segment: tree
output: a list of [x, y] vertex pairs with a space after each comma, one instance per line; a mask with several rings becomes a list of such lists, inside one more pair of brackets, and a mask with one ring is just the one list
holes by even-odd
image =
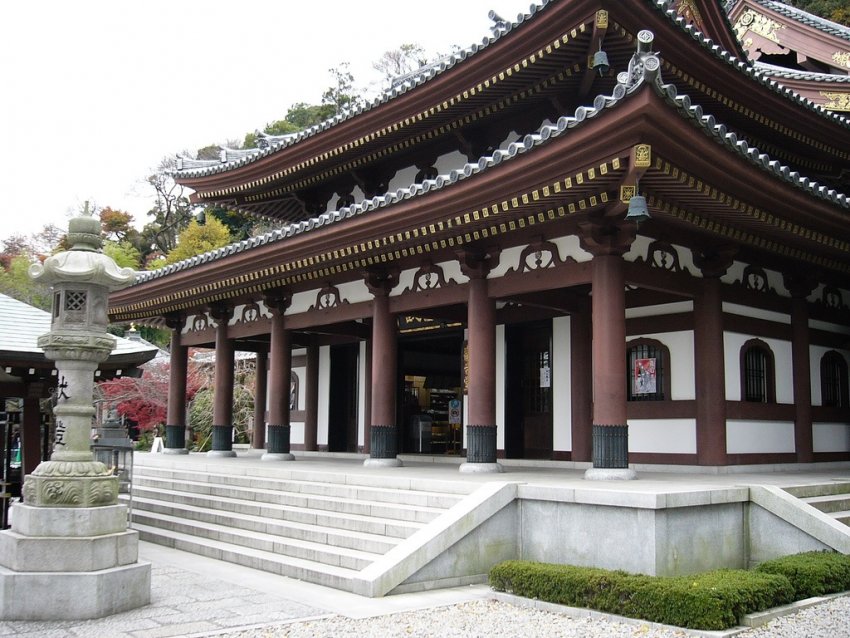
[[850, 8], [847, 4], [847, 0], [784, 0], [786, 4], [789, 4], [819, 16], [846, 26], [850, 26]]
[[227, 227], [213, 216], [206, 218], [205, 224], [201, 225], [193, 218], [188, 225], [178, 236], [175, 247], [167, 253], [165, 259], [157, 265], [169, 265], [228, 244], [232, 241]]
[[322, 102], [333, 107], [334, 111], [334, 115], [338, 115], [345, 110], [352, 110], [361, 104], [361, 97], [355, 93], [353, 74], [349, 71], [349, 62], [341, 62], [339, 66], [328, 70], [332, 77], [334, 83], [322, 94]]
[[50, 312], [52, 301], [52, 296], [48, 286], [31, 280], [28, 273], [29, 267], [34, 261], [32, 257], [24, 254], [20, 254], [11, 258], [8, 268], [0, 269], [0, 292], [20, 301]]
[[[170, 363], [154, 361], [144, 365], [142, 376], [138, 378], [122, 377], [99, 383], [96, 389], [97, 398], [113, 406], [119, 414], [132, 422], [142, 433], [155, 431], [166, 422]], [[190, 361], [187, 371], [187, 386], [186, 391], [187, 401], [191, 401], [200, 390], [207, 385], [209, 381], [203, 371], [196, 365]]]
[[214, 218], [223, 224], [227, 229], [230, 236], [230, 241], [240, 241], [251, 236], [257, 225], [257, 219], [248, 214], [218, 206], [210, 206], [204, 209], [203, 214], [204, 219]]
[[175, 182], [171, 174], [176, 168], [176, 159], [168, 157], [163, 159], [155, 172], [145, 180], [155, 191], [155, 205], [147, 214], [154, 219], [144, 227], [142, 233], [142, 238], [147, 241], [151, 250], [158, 250], [163, 254], [167, 254], [176, 247], [178, 234], [187, 227], [194, 214], [195, 208], [189, 201], [182, 186]]
[[418, 44], [407, 43], [399, 46], [398, 48], [386, 51], [382, 55], [377, 61], [372, 64], [373, 68], [381, 73], [388, 82], [392, 83], [393, 79], [409, 74], [416, 70], [428, 62], [424, 49]]
[[106, 238], [116, 241], [124, 240], [137, 231], [132, 227], [133, 217], [130, 213], [106, 207], [100, 210], [99, 215], [102, 231]]
[[328, 119], [334, 115], [334, 106], [329, 104], [312, 105], [302, 102], [291, 105], [285, 117], [286, 122], [294, 126], [296, 131], [305, 129], [318, 124]]
[[141, 255], [138, 249], [128, 241], [114, 241], [108, 239], [104, 241], [102, 250], [104, 254], [112, 258], [118, 266], [132, 268], [138, 270], [141, 262]]

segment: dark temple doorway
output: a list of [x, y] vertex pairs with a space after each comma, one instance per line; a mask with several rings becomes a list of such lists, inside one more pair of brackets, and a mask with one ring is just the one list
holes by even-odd
[[328, 452], [357, 452], [358, 397], [358, 361], [359, 345], [355, 343], [330, 346], [330, 391], [328, 433]]
[[505, 415], [506, 419], [505, 452], [507, 458], [551, 459], [553, 451], [552, 379], [552, 322], [548, 321], [506, 326]]

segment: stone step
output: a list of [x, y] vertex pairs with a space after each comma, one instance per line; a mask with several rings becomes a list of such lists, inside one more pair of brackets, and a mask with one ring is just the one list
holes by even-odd
[[319, 563], [356, 571], [360, 571], [379, 558], [381, 554], [367, 552], [308, 541], [278, 536], [267, 533], [250, 531], [217, 524], [185, 519], [179, 516], [144, 511], [136, 509], [133, 515], [133, 527], [138, 530], [139, 526], [177, 533], [196, 538], [216, 541], [234, 547], [246, 548], [263, 552], [273, 555], [283, 555], [314, 563]]
[[235, 495], [239, 489], [262, 490], [277, 492], [287, 492], [359, 500], [393, 503], [401, 503], [446, 509], [460, 501], [466, 494], [365, 485], [351, 484], [345, 476], [340, 478], [346, 482], [319, 481], [222, 474], [211, 474], [181, 470], [169, 470], [162, 468], [146, 468], [135, 477], [137, 484], [149, 480], [158, 480], [164, 485], [166, 481], [171, 481], [176, 485], [192, 485], [194, 491], [214, 490], [225, 495], [224, 489], [233, 490]]
[[804, 498], [842, 494], [850, 494], [850, 482], [842, 481], [835, 481], [826, 483], [786, 487], [783, 489], [793, 496], [800, 498]]
[[850, 510], [845, 510], [841, 511], [837, 511], [829, 512], [829, 515], [839, 522], [844, 524], [850, 526]]
[[825, 513], [829, 513], [850, 510], [850, 494], [833, 494], [821, 496], [805, 497], [801, 499], [806, 503]]
[[352, 591], [351, 581], [359, 572], [348, 568], [319, 563], [248, 547], [237, 546], [217, 540], [197, 537], [176, 531], [157, 528], [139, 523], [133, 526], [142, 540], [207, 557], [232, 563], [259, 570], [347, 591]]
[[137, 512], [168, 515], [206, 524], [222, 525], [250, 532], [256, 532], [350, 549], [382, 555], [397, 545], [403, 539], [379, 533], [363, 532], [318, 524], [314, 516], [313, 521], [308, 523], [291, 520], [289, 512], [279, 511], [274, 515], [256, 515], [241, 513], [233, 513], [180, 503], [168, 502], [136, 496], [133, 501]]
[[153, 493], [159, 493], [167, 500], [175, 500], [178, 496], [186, 502], [193, 504], [190, 499], [194, 496], [214, 497], [212, 502], [219, 501], [218, 509], [233, 509], [240, 512], [240, 506], [251, 503], [283, 505], [316, 510], [320, 510], [413, 522], [428, 523], [443, 513], [447, 508], [409, 505], [404, 503], [389, 503], [321, 495], [304, 494], [261, 489], [221, 487], [213, 484], [184, 482], [139, 477], [133, 484], [134, 494], [149, 496]]

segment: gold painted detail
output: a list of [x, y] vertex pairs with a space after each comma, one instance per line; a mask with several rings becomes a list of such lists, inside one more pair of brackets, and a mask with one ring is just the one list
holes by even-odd
[[607, 29], [608, 25], [608, 10], [600, 10], [596, 12], [595, 24], [597, 28], [603, 29]]
[[650, 167], [652, 162], [651, 153], [651, 146], [647, 144], [639, 144], [634, 147], [635, 167], [642, 168]]
[[825, 98], [824, 108], [835, 111], [850, 111], [850, 93], [844, 92], [829, 92], [821, 91], [820, 95]]
[[676, 11], [677, 15], [683, 17], [687, 23], [693, 23], [699, 30], [704, 31], [704, 27], [703, 20], [696, 3], [695, 0], [678, 0]]
[[785, 28], [783, 25], [751, 9], [747, 9], [739, 17], [734, 26], [737, 38], [743, 42], [744, 35], [748, 30], [778, 44], [780, 43], [778, 31]]
[[623, 203], [629, 203], [632, 197], [636, 196], [636, 187], [633, 183], [632, 185], [620, 185], [620, 201]]
[[839, 51], [833, 54], [832, 59], [838, 66], [843, 67], [850, 68], [850, 52], [843, 51]]

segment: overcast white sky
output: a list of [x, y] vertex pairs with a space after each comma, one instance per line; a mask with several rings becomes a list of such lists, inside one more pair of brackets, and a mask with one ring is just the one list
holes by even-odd
[[151, 202], [141, 182], [163, 156], [237, 138], [283, 116], [295, 102], [319, 103], [322, 91], [332, 84], [327, 69], [348, 60], [359, 85], [376, 78], [370, 66], [385, 51], [413, 41], [430, 52], [448, 52], [453, 44], [465, 47], [488, 35], [490, 8], [511, 21], [530, 6], [527, 0], [76, 0], [16, 0], [0, 3], [0, 240], [14, 233], [33, 233], [49, 222], [64, 228], [70, 211], [78, 210], [86, 200], [130, 212], [143, 225]]

